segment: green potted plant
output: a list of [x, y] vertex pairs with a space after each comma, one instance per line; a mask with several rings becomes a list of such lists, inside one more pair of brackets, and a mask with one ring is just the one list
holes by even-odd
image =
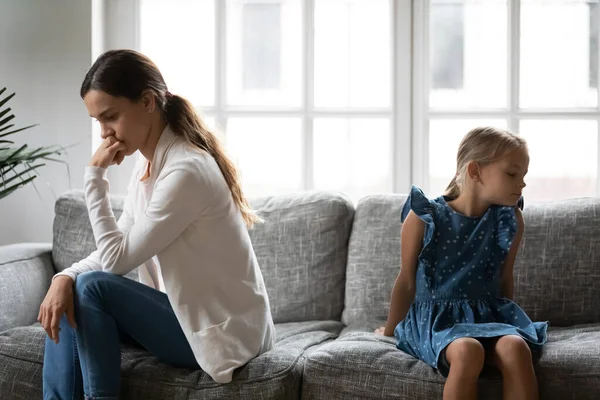
[[13, 141], [6, 139], [11, 135], [36, 126], [37, 124], [10, 130], [15, 127], [11, 122], [15, 117], [11, 112], [12, 109], [4, 106], [15, 96], [15, 92], [3, 98], [2, 98], [6, 88], [0, 89], [0, 200], [21, 187], [33, 181], [37, 176], [37, 170], [46, 164], [41, 162], [45, 160], [57, 162], [66, 163], [53, 157], [62, 155], [65, 150], [62, 146], [46, 146], [40, 147], [30, 150], [27, 144], [15, 146]]

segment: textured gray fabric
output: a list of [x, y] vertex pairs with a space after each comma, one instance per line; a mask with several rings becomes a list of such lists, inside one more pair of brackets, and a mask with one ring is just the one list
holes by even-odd
[[[373, 323], [368, 328], [368, 332], [361, 332], [365, 325], [361, 324], [356, 327], [349, 326], [339, 339], [322, 345], [311, 351], [306, 360], [302, 388], [303, 399], [395, 399], [418, 400], [441, 399], [445, 381], [442, 375], [426, 364], [396, 349], [393, 338], [388, 338], [370, 333]], [[585, 326], [550, 329], [549, 340], [540, 359], [534, 363], [539, 383], [540, 399], [548, 400], [587, 399], [597, 399], [600, 392], [600, 324]], [[486, 367], [479, 381], [479, 399], [500, 400], [502, 391], [502, 378], [498, 370]]]
[[[347, 254], [347, 247], [354, 211], [352, 204], [346, 197], [340, 194], [321, 192], [310, 192], [299, 194], [251, 199], [251, 205], [266, 222], [249, 231], [268, 292], [274, 321], [279, 322], [321, 320], [339, 320], [343, 308]], [[55, 210], [53, 256], [57, 271], [61, 271], [90, 254], [96, 248], [82, 191], [70, 191], [57, 200]], [[123, 196], [110, 196], [116, 218], [122, 213]], [[138, 271], [134, 271], [126, 276], [135, 279]]]
[[[128, 399], [162, 400], [205, 399], [300, 399], [300, 383], [304, 360], [303, 354], [306, 349], [335, 338], [342, 328], [341, 323], [332, 321], [313, 321], [300, 323], [280, 324], [276, 326], [278, 340], [274, 349], [256, 358], [235, 373], [233, 382], [225, 385], [215, 383], [202, 371], [171, 367], [158, 361], [144, 350], [132, 347], [124, 347], [122, 354], [122, 385], [121, 398]], [[41, 327], [32, 326], [13, 329], [0, 335], [0, 400], [23, 400], [38, 399], [42, 397], [42, 369], [44, 340], [45, 334]]]
[[310, 192], [299, 194], [253, 199], [251, 205], [266, 222], [258, 225], [249, 232], [266, 285], [270, 301], [274, 322], [318, 320], [340, 320], [344, 302], [345, 276], [347, 257], [347, 247], [354, 211], [352, 204], [347, 198], [339, 194]]
[[[275, 348], [237, 371], [232, 384], [218, 385], [202, 372], [168, 367], [141, 349], [125, 347], [122, 356], [123, 398], [166, 399], [234, 398], [251, 399], [321, 399], [386, 398], [409, 399], [438, 399], [442, 397], [444, 378], [430, 367], [396, 349], [393, 338], [372, 335], [373, 329], [384, 324], [387, 317], [391, 289], [400, 267], [400, 211], [406, 197], [401, 195], [374, 196], [361, 200], [355, 212], [349, 201], [339, 194], [313, 193], [252, 199], [251, 204], [267, 222], [249, 231], [268, 290], [274, 318], [277, 322], [300, 321], [276, 325], [278, 341]], [[536, 363], [541, 399], [597, 399], [600, 393], [600, 259], [597, 255], [600, 248], [600, 199], [589, 198], [542, 204], [528, 204], [525, 208], [526, 231], [515, 267], [515, 299], [533, 320], [550, 320], [552, 327], [541, 357]], [[0, 248], [0, 328], [32, 323], [53, 271], [47, 245], [37, 248]], [[41, 327], [13, 328], [0, 334], [0, 400], [41, 398], [41, 374], [44, 334]], [[72, 191], [57, 200], [52, 258], [59, 271], [87, 256], [95, 247], [82, 192]], [[480, 399], [501, 399], [501, 377], [497, 370], [485, 369], [479, 385]], [[122, 197], [110, 197], [117, 217], [121, 214]], [[561, 328], [556, 326], [595, 323]], [[340, 315], [347, 328], [338, 322]]]
[[29, 400], [42, 398], [42, 378], [43, 350], [45, 333], [39, 325], [34, 327], [19, 327], [0, 333], [0, 400]]
[[361, 199], [356, 208], [352, 230], [349, 242], [347, 271], [346, 275], [345, 306], [342, 318], [344, 324], [349, 325], [355, 322], [370, 319], [386, 320], [389, 307], [389, 299], [394, 282], [400, 270], [400, 234], [401, 224], [400, 220], [401, 208], [407, 197], [402, 195], [382, 195], [368, 197]]
[[51, 245], [40, 243], [29, 243], [25, 244], [19, 244], [0, 246], [0, 332], [15, 327], [32, 324], [36, 321], [39, 311], [39, 307], [49, 287], [54, 271], [51, 255]]
[[544, 321], [548, 320], [552, 326], [564, 326], [600, 322], [600, 198], [581, 198], [542, 204], [525, 204], [524, 215], [526, 228], [514, 269], [515, 283], [515, 300], [528, 314], [532, 320]]
[[[83, 193], [84, 192], [77, 190], [67, 192], [58, 198], [55, 204], [55, 217], [53, 227], [53, 241], [52, 256], [57, 272], [59, 272], [69, 267], [74, 263], [79, 261], [90, 255], [96, 248], [95, 242]], [[118, 219], [122, 212], [124, 196], [110, 196], [111, 205], [116, 218]], [[126, 275], [126, 277], [137, 280], [137, 268], [135, 270]]]
[[[600, 322], [600, 257], [596, 256], [600, 249], [600, 224], [597, 219], [600, 214], [600, 198], [582, 198], [543, 204], [528, 204], [524, 210], [526, 228], [514, 269], [515, 287], [515, 300], [534, 321], [550, 321], [550, 325], [561, 326]], [[355, 214], [353, 228], [349, 244], [346, 292], [346, 303], [342, 320], [346, 325], [372, 318], [384, 320], [387, 316], [391, 291], [400, 268], [400, 210], [405, 200], [404, 196], [385, 195], [366, 198], [359, 202]]]

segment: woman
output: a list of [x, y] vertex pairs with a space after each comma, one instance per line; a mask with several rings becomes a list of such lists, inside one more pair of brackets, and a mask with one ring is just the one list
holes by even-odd
[[[258, 218], [251, 210], [242, 192], [235, 167], [225, 154], [216, 137], [196, 114], [188, 101], [169, 92], [160, 72], [147, 57], [131, 50], [114, 50], [101, 55], [88, 72], [81, 87], [81, 96], [91, 116], [101, 123], [103, 141], [85, 171], [84, 192], [97, 248], [91, 255], [55, 276], [41, 307], [38, 319], [47, 333], [43, 371], [44, 399], [90, 398], [118, 399], [120, 387], [120, 342], [133, 343], [145, 348], [160, 360], [175, 366], [202, 369], [218, 383], [231, 382], [233, 371], [274, 346], [274, 328], [267, 294], [247, 230]], [[122, 215], [117, 222], [111, 208], [106, 170], [137, 151], [142, 155], [133, 171]], [[121, 276], [139, 267], [139, 283]]]

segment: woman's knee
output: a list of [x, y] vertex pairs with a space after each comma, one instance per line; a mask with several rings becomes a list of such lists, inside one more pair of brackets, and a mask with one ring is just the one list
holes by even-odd
[[89, 271], [78, 275], [75, 282], [74, 289], [74, 293], [77, 298], [81, 299], [85, 295], [89, 296], [90, 292], [97, 292], [99, 288], [99, 283], [106, 281], [108, 277], [108, 273], [101, 271]]
[[446, 357], [451, 369], [458, 369], [467, 374], [477, 375], [478, 376], [483, 368], [485, 359], [485, 350], [482, 344], [478, 340], [471, 338], [460, 338], [449, 344], [446, 350]]
[[515, 335], [508, 335], [499, 338], [494, 347], [496, 363], [502, 368], [502, 366], [515, 367], [522, 364], [528, 364], [532, 359], [532, 354], [529, 347], [523, 338]]

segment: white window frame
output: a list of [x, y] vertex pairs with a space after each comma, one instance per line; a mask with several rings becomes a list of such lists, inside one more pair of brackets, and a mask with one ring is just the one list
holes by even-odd
[[[302, 118], [302, 133], [303, 189], [313, 189], [313, 129], [312, 122], [315, 117], [364, 117], [383, 116], [391, 118], [391, 138], [390, 149], [392, 165], [392, 192], [406, 193], [413, 183], [422, 187], [429, 187], [428, 157], [429, 153], [429, 119], [434, 118], [505, 118], [509, 129], [518, 131], [519, 121], [527, 119], [584, 119], [597, 121], [600, 135], [600, 89], [598, 107], [571, 109], [518, 109], [520, 62], [519, 58], [520, 0], [508, 0], [508, 77], [507, 81], [508, 105], [506, 109], [479, 110], [441, 110], [429, 109], [428, 27], [429, 0], [391, 0], [392, 88], [391, 108], [376, 109], [353, 109], [339, 110], [316, 109], [312, 103], [313, 65], [314, 50], [313, 43], [314, 0], [303, 0], [304, 56], [303, 66], [304, 102], [300, 108], [270, 110], [247, 107], [228, 107], [225, 100], [226, 90], [225, 74], [226, 52], [226, 5], [224, 0], [215, 0], [216, 36], [219, 43], [215, 46], [216, 66], [215, 107], [203, 107], [203, 112], [213, 115], [218, 126], [225, 126], [226, 118], [246, 116], [293, 116]], [[139, 49], [139, 0], [93, 0], [92, 19], [97, 25], [94, 31], [94, 59], [102, 52], [111, 48], [127, 47]], [[111, 182], [118, 192], [126, 189], [125, 179], [114, 176]], [[600, 140], [598, 140], [599, 162], [597, 176], [597, 195], [600, 195]]]
[[[228, 118], [241, 117], [294, 117], [302, 119], [302, 190], [314, 189], [313, 174], [313, 120], [318, 117], [366, 117], [387, 117], [390, 122], [391, 141], [389, 154], [392, 167], [392, 184], [391, 191], [406, 193], [412, 180], [411, 153], [411, 128], [412, 110], [411, 106], [412, 66], [411, 58], [412, 0], [390, 0], [391, 61], [390, 78], [392, 85], [390, 92], [390, 106], [382, 108], [338, 108], [332, 109], [316, 108], [313, 103], [314, 63], [314, 39], [313, 35], [315, 0], [302, 0], [303, 54], [302, 78], [303, 82], [303, 102], [300, 107], [277, 108], [234, 106], [227, 106], [226, 57], [227, 8], [225, 0], [215, 0], [215, 35], [217, 42], [215, 49], [215, 105], [210, 107], [202, 107], [203, 114], [214, 116], [217, 126], [225, 127]], [[131, 47], [139, 50], [140, 0], [122, 0], [118, 2], [107, 0], [92, 0], [105, 5], [98, 8], [102, 10], [102, 19], [104, 27], [101, 47], [95, 55], [110, 48]], [[127, 25], [130, 29], [116, 29], [124, 21], [130, 21]], [[120, 183], [117, 187], [121, 191], [124, 186]]]
[[[459, 119], [482, 118], [486, 119], [501, 118], [507, 120], [508, 129], [518, 132], [520, 120], [535, 119], [593, 120], [598, 122], [598, 162], [596, 195], [600, 195], [600, 87], [598, 91], [598, 103], [597, 107], [566, 109], [519, 109], [520, 45], [520, 27], [521, 19], [520, 0], [507, 0], [508, 12], [507, 20], [508, 28], [508, 71], [507, 83], [508, 103], [506, 109], [488, 109], [437, 110], [429, 108], [429, 23], [429, 10], [430, 0], [413, 0], [413, 71], [414, 75], [413, 96], [413, 142], [412, 153], [414, 157], [413, 181], [418, 185], [424, 188], [429, 187], [429, 120], [438, 118]], [[596, 11], [600, 12], [600, 6]]]

